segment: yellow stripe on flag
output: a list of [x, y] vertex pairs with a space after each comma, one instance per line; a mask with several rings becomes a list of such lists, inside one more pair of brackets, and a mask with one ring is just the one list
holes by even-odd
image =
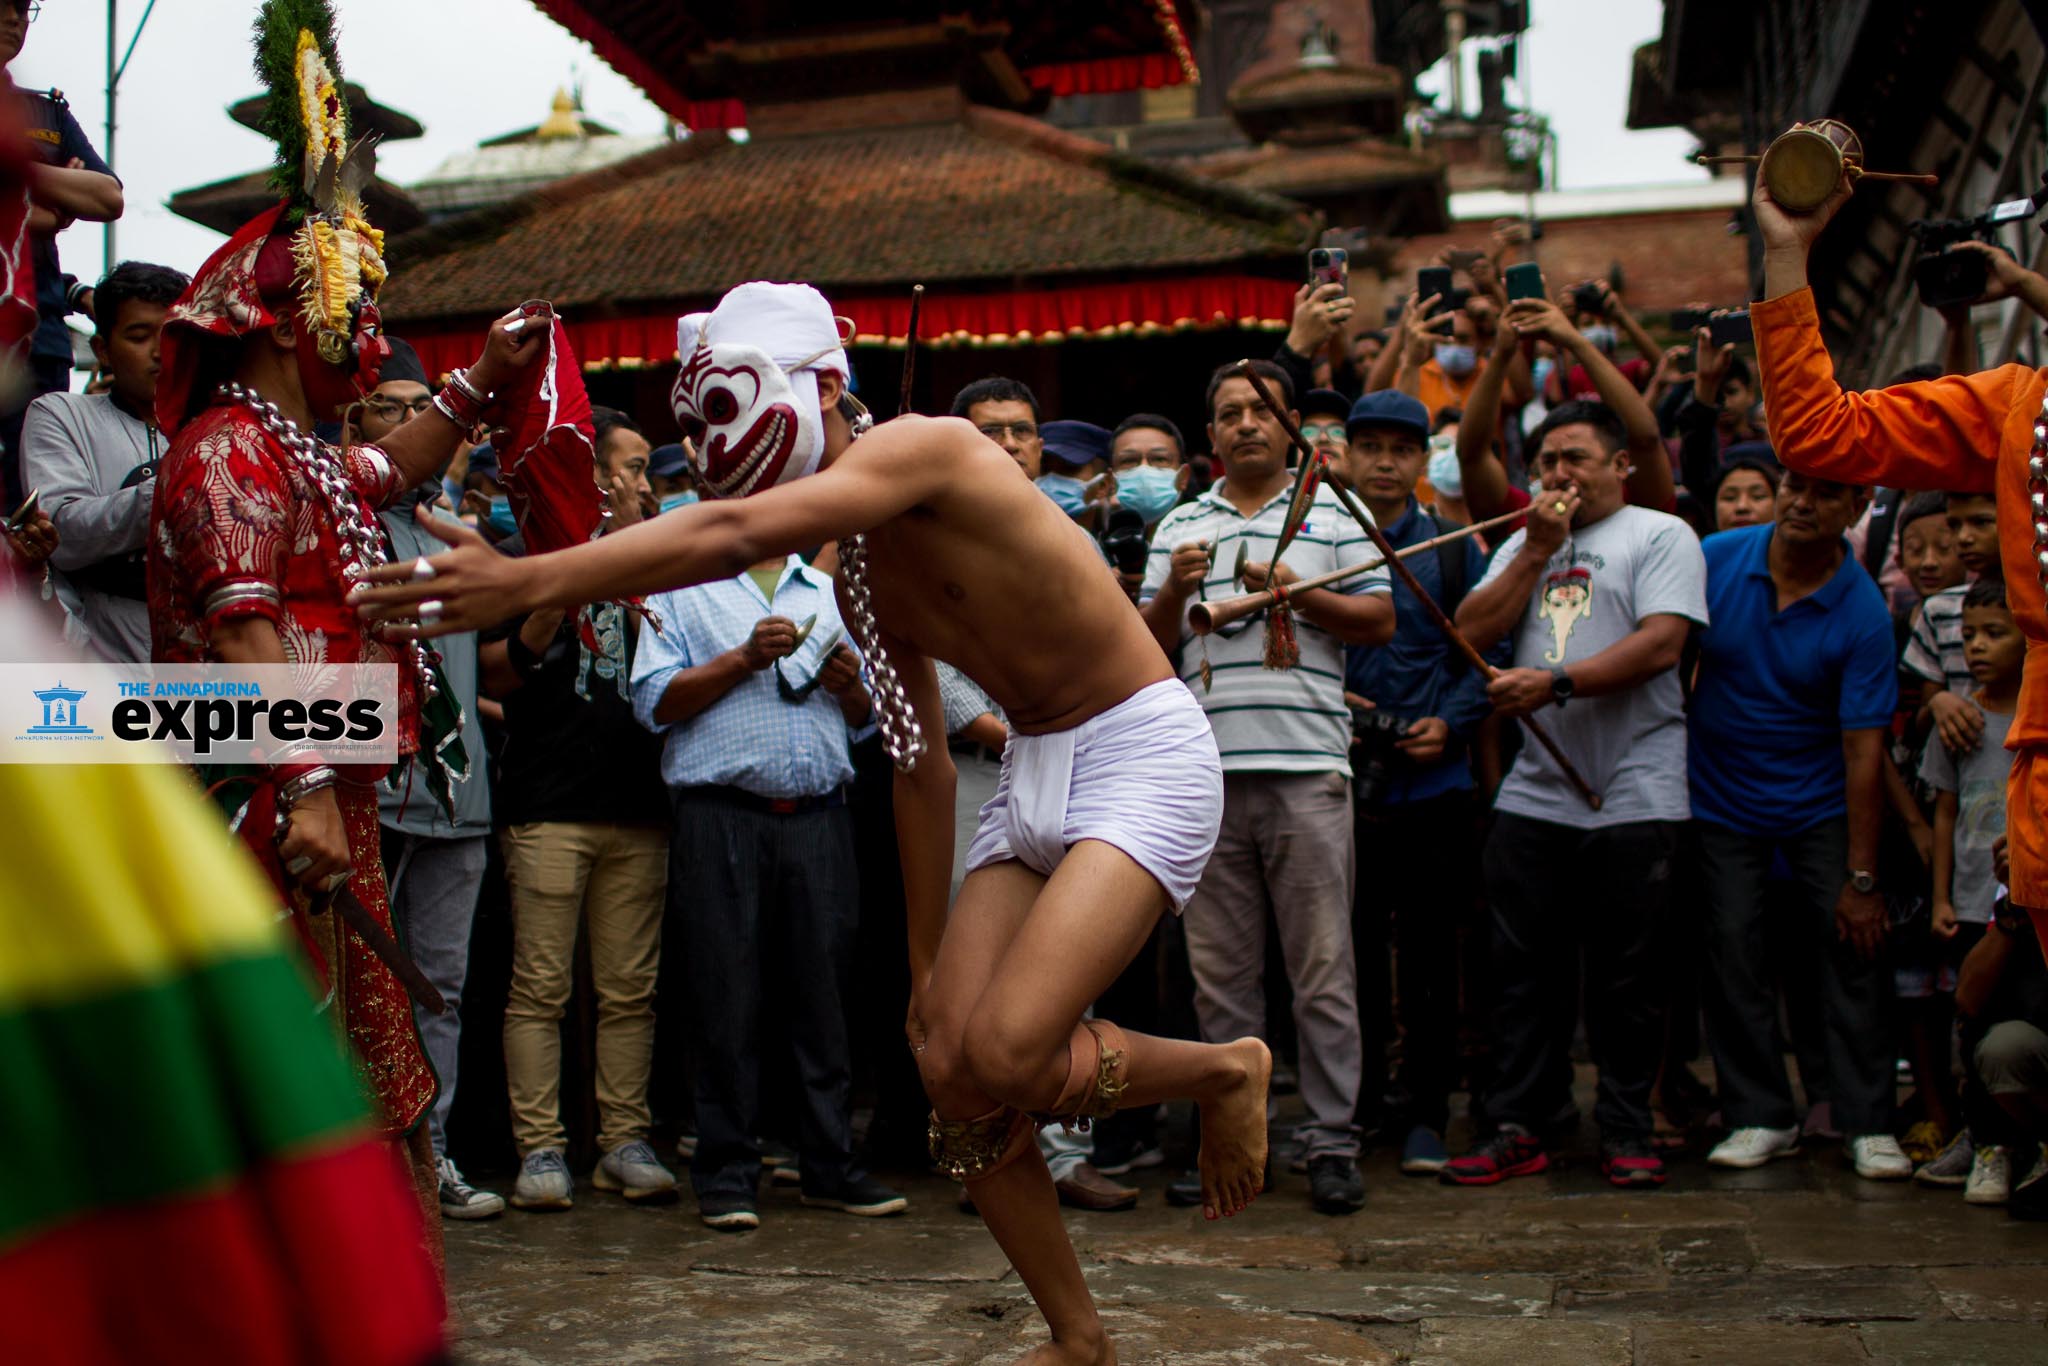
[[128, 986], [222, 958], [279, 950], [286, 942], [275, 895], [226, 829], [222, 816], [182, 769], [155, 765], [0, 765], [0, 1009]]

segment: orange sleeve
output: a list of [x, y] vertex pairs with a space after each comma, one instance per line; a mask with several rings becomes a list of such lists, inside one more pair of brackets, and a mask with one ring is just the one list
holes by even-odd
[[1778, 461], [1805, 474], [1847, 483], [1888, 485], [1906, 490], [1992, 491], [2005, 421], [2034, 371], [2021, 365], [1875, 390], [1845, 393], [1834, 380], [1832, 362], [1822, 342], [1812, 292], [1804, 289], [1751, 306], [1751, 316], [1769, 430]]

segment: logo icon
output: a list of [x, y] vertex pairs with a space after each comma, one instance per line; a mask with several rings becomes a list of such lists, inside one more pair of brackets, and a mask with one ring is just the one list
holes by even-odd
[[54, 687], [32, 691], [42, 706], [43, 723], [29, 727], [25, 734], [32, 736], [77, 736], [94, 734], [94, 727], [78, 722], [78, 705], [85, 695], [86, 691], [65, 687], [60, 681]]

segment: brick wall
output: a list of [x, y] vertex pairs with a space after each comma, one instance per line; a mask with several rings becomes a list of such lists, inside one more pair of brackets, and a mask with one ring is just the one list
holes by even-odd
[[[1606, 274], [1616, 262], [1621, 266], [1626, 302], [1639, 313], [1659, 313], [1697, 301], [1718, 307], [1739, 307], [1750, 298], [1745, 239], [1729, 232], [1730, 210], [1711, 209], [1623, 214], [1547, 221], [1535, 254], [1553, 294], [1568, 284]], [[1413, 238], [1398, 251], [1388, 289], [1390, 303], [1413, 288], [1415, 269], [1431, 263], [1438, 250], [1447, 245], [1485, 247], [1490, 224], [1458, 224], [1451, 233]]]

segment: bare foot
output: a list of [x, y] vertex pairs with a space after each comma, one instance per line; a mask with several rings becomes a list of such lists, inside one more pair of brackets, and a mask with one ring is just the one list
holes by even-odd
[[1263, 1187], [1267, 1148], [1267, 1097], [1272, 1061], [1266, 1045], [1256, 1038], [1243, 1038], [1222, 1047], [1230, 1064], [1240, 1070], [1214, 1094], [1199, 1101], [1201, 1127], [1199, 1159], [1205, 1218], [1212, 1219], [1233, 1215], [1247, 1207]]
[[1056, 1340], [1037, 1347], [1017, 1359], [1016, 1366], [1116, 1366], [1117, 1358], [1113, 1345], [1106, 1335], [1098, 1335], [1093, 1344], [1064, 1344]]

